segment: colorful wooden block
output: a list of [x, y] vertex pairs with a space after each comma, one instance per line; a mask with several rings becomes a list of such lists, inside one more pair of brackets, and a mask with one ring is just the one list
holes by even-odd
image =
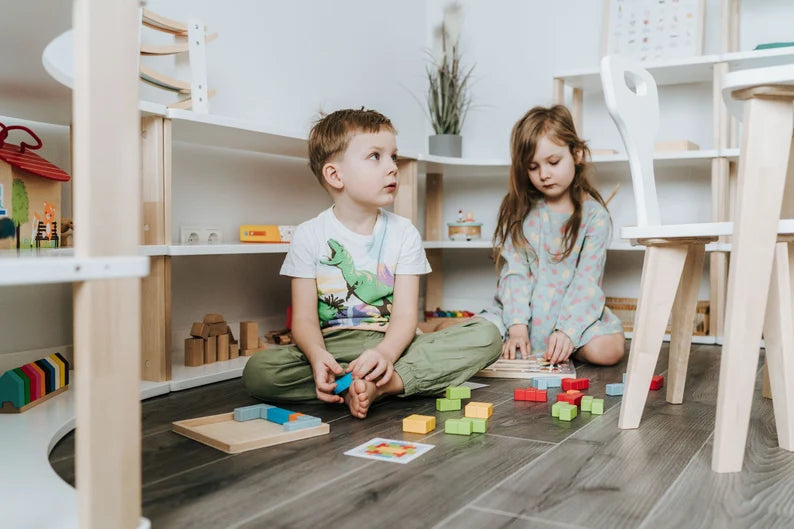
[[532, 395], [530, 400], [534, 402], [547, 402], [547, 390], [535, 389]]
[[574, 419], [577, 415], [577, 406], [568, 406], [560, 408], [559, 413], [559, 419], [565, 421], [570, 421]]
[[274, 407], [266, 404], [257, 404], [240, 407], [234, 409], [234, 420], [240, 422], [262, 418], [267, 419], [267, 409]]
[[611, 384], [606, 384], [606, 388], [605, 391], [607, 395], [614, 396], [619, 396], [623, 395], [624, 389], [624, 383], [613, 383]]
[[664, 376], [662, 375], [655, 375], [657, 376], [653, 376], [651, 382], [650, 386], [650, 390], [654, 390], [652, 391], [658, 390], [662, 388], [664, 384]]
[[432, 431], [436, 428], [436, 418], [432, 416], [413, 414], [403, 419], [402, 426], [403, 431], [405, 432], [421, 434], [426, 434]]
[[39, 367], [45, 373], [46, 385], [46, 393], [52, 392], [56, 390], [56, 385], [55, 370], [51, 363], [44, 359], [40, 359], [35, 362]]
[[336, 381], [337, 386], [334, 390], [334, 394], [339, 394], [348, 389], [352, 383], [353, 378], [352, 377], [352, 371], [339, 378]]
[[14, 408], [20, 408], [25, 405], [25, 384], [23, 378], [14, 370], [8, 370], [0, 378], [0, 408], [6, 402], [10, 402]]
[[289, 422], [289, 418], [294, 412], [276, 407], [272, 407], [267, 409], [266, 415], [268, 420], [275, 423], [279, 424], [283, 424]]
[[445, 433], [449, 434], [464, 435], [471, 435], [473, 428], [473, 424], [468, 420], [462, 419], [449, 419], [445, 421]]
[[455, 400], [466, 399], [471, 398], [471, 388], [464, 386], [451, 386], [446, 389], [446, 398], [451, 400]]
[[557, 393], [557, 401], [563, 401], [575, 406], [579, 405], [583, 396], [582, 392], [570, 393]]
[[590, 408], [590, 413], [594, 415], [603, 415], [604, 411], [604, 400], [602, 399], [594, 398], [591, 403]]
[[532, 378], [530, 382], [530, 386], [537, 389], [546, 390], [548, 387], [548, 379], [544, 378], [536, 377], [537, 378]]
[[301, 415], [298, 419], [293, 421], [289, 421], [283, 424], [283, 430], [288, 432], [291, 431], [299, 430], [316, 426], [320, 426], [322, 424], [322, 420], [320, 418], [306, 415]]
[[461, 410], [461, 400], [457, 399], [439, 398], [436, 401], [436, 409], [439, 411], [446, 411]]
[[471, 418], [479, 418], [486, 419], [490, 418], [493, 413], [493, 403], [477, 402], [469, 402], [464, 409], [464, 416]]
[[30, 381], [30, 401], [35, 401], [43, 396], [41, 379], [38, 374], [38, 371], [31, 366], [31, 364], [26, 364], [20, 367], [20, 368]]
[[552, 417], [559, 417], [559, 412], [561, 408], [566, 406], [570, 406], [570, 404], [566, 402], [562, 401], [557, 401], [559, 402], [556, 402], [552, 405], [551, 410]]
[[593, 396], [589, 395], [586, 395], [582, 397], [580, 404], [580, 406], [582, 411], [591, 411], [591, 405], [593, 400]]
[[561, 378], [556, 376], [552, 376], [548, 377], [545, 377], [546, 381], [547, 388], [560, 388], [561, 386]]
[[304, 414], [297, 412], [293, 412], [289, 417], [289, 421], [291, 422], [296, 420], [300, 417], [304, 416]]
[[568, 378], [562, 380], [562, 389], [566, 391], [569, 390], [583, 390], [589, 388], [589, 378]]
[[487, 429], [487, 420], [483, 418], [466, 418], [471, 421], [473, 433], [486, 433]]
[[30, 381], [26, 374], [19, 368], [12, 369], [18, 376], [24, 385], [23, 390], [23, 398], [24, 404], [28, 404], [30, 401]]
[[514, 400], [519, 401], [526, 401], [527, 399], [527, 389], [525, 388], [518, 388], [514, 389]]

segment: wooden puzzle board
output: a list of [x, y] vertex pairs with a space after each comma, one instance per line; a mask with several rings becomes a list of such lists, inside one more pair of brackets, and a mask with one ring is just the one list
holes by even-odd
[[554, 365], [553, 366], [539, 356], [532, 356], [528, 359], [500, 359], [478, 372], [475, 376], [481, 377], [530, 379], [534, 377], [545, 376], [558, 376], [561, 378], [576, 378], [575, 367], [570, 359], [565, 363]]
[[227, 453], [233, 454], [255, 449], [322, 435], [329, 433], [330, 428], [327, 423], [304, 429], [292, 431], [284, 431], [282, 425], [263, 419], [257, 419], [243, 422], [235, 421], [233, 412], [181, 421], [172, 422], [174, 432], [218, 449]]

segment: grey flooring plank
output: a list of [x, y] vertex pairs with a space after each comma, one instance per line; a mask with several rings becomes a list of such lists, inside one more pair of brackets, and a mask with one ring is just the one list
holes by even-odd
[[[519, 439], [482, 435], [456, 436], [439, 433], [426, 440], [435, 448], [407, 465], [379, 462], [375, 462], [354, 476], [311, 498], [311, 508], [300, 508], [308, 502], [291, 502], [276, 509], [266, 509], [258, 516], [249, 518], [234, 528], [309, 528], [324, 527], [347, 528], [377, 527], [426, 528], [442, 520], [448, 511], [461, 507], [480, 493], [484, 487], [491, 486], [523, 465], [550, 449], [552, 445]], [[398, 426], [386, 434], [398, 439], [402, 436]]]
[[452, 518], [433, 528], [434, 529], [480, 529], [484, 528], [495, 529], [586, 529], [581, 526], [541, 519], [526, 515], [520, 516], [504, 512], [479, 508], [469, 507], [458, 513]]
[[538, 460], [474, 502], [473, 506], [587, 527], [636, 527], [645, 517], [708, 437], [713, 429], [714, 403], [719, 366], [717, 350], [699, 350], [693, 355], [685, 406], [675, 406], [665, 403], [663, 391], [651, 392], [639, 430], [620, 431], [617, 427], [619, 410], [616, 405], [606, 415], [594, 419]]
[[750, 428], [743, 469], [740, 473], [718, 474], [711, 471], [711, 459], [713, 447], [713, 435], [698, 452], [689, 465], [645, 520], [641, 527], [651, 529], [671, 527], [704, 528], [794, 528], [794, 504], [791, 500], [794, 495], [794, 454], [779, 448], [775, 428], [772, 401], [761, 398], [758, 390], [754, 397]]

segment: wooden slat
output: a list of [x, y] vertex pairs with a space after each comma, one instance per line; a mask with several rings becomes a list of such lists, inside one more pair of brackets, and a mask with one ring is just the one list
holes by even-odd
[[395, 213], [408, 219], [415, 225], [417, 224], [417, 205], [418, 201], [417, 192], [417, 177], [418, 165], [415, 160], [404, 160], [398, 160], [398, 172], [399, 186], [397, 194], [394, 201], [393, 209]]
[[[103, 0], [76, 0], [73, 13], [75, 60], [75, 82], [73, 100], [74, 126], [74, 218], [79, 229], [75, 236], [75, 255], [79, 257], [137, 255], [140, 239], [139, 121], [138, 102], [138, 5], [134, 2], [107, 2]], [[114, 527], [129, 529], [138, 527], [141, 512], [139, 367], [140, 363], [140, 279], [119, 279], [79, 283], [74, 286], [74, 340], [78, 382], [75, 391], [77, 438], [78, 526], [87, 529]]]
[[425, 201], [425, 235], [424, 239], [428, 241], [439, 241], [447, 239], [447, 235], [443, 218], [443, 175], [438, 173], [427, 173], [426, 178]]

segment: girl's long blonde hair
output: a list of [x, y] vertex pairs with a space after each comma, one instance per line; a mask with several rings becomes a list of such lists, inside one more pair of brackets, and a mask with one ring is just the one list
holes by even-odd
[[575, 174], [569, 189], [574, 211], [565, 225], [562, 243], [563, 251], [555, 257], [561, 261], [571, 254], [577, 239], [582, 219], [582, 204], [588, 194], [606, 208], [604, 200], [589, 180], [590, 164], [590, 152], [586, 142], [577, 135], [571, 114], [565, 106], [557, 105], [550, 107], [534, 107], [515, 123], [511, 135], [511, 163], [509, 189], [500, 206], [493, 243], [496, 266], [501, 266], [501, 254], [509, 238], [515, 248], [526, 250], [534, 259], [536, 252], [529, 243], [523, 231], [523, 221], [544, 195], [529, 180], [529, 168], [534, 158], [538, 143], [547, 133], [552, 141], [562, 145], [567, 145], [575, 161]]

